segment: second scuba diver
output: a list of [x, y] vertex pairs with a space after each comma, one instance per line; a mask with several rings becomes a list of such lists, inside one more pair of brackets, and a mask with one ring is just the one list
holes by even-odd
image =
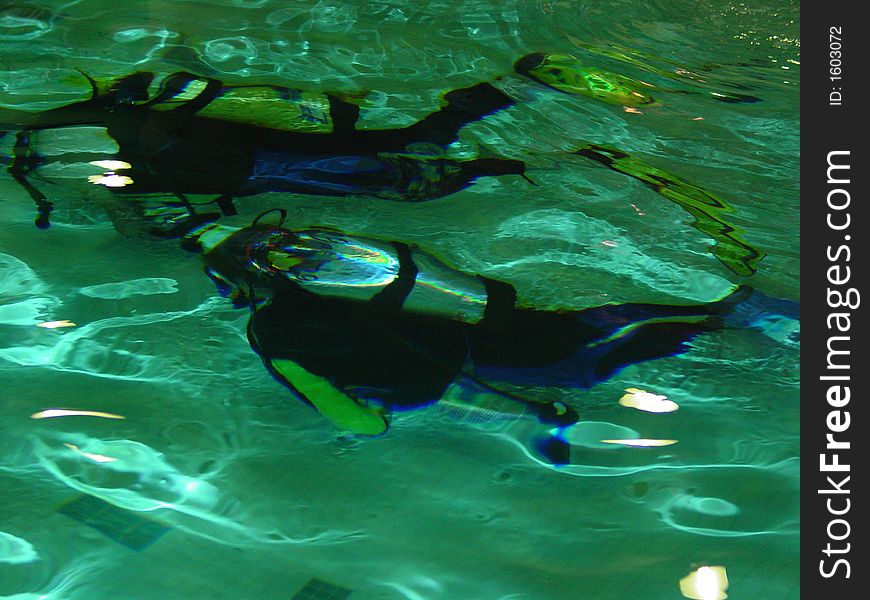
[[[106, 203], [113, 217], [135, 223], [153, 235], [176, 238], [204, 222], [221, 217], [217, 212], [202, 214], [190, 195], [208, 195], [223, 214], [236, 214], [235, 199], [272, 191], [325, 196], [370, 196], [394, 201], [419, 202], [443, 197], [465, 188], [482, 176], [525, 175], [526, 161], [503, 157], [451, 158], [447, 148], [458, 140], [461, 128], [514, 105], [516, 101], [491, 83], [484, 82], [445, 93], [441, 107], [409, 126], [382, 129], [358, 127], [362, 100], [352, 94], [312, 93], [276, 85], [228, 84], [214, 78], [181, 71], [158, 80], [153, 73], [142, 71], [103, 82], [86, 77], [92, 89], [89, 99], [37, 113], [0, 109], [0, 162], [7, 163], [10, 176], [24, 188], [38, 206], [37, 226], [47, 228], [53, 203], [31, 180], [70, 184], [74, 180], [102, 185], [124, 200]], [[765, 254], [748, 243], [726, 217], [731, 207], [723, 200], [699, 187], [617, 148], [578, 140], [573, 153], [639, 180], [693, 216], [693, 226], [714, 239], [713, 255], [738, 275], [751, 275]], [[582, 64], [569, 55], [533, 53], [520, 58], [513, 67], [518, 75], [561, 92], [626, 106], [655, 104], [648, 84]], [[758, 99], [716, 92], [716, 98], [743, 102]]]

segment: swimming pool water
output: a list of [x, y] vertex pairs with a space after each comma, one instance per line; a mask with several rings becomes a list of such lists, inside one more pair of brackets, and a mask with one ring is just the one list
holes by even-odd
[[[458, 385], [437, 405], [396, 415], [388, 434], [372, 439], [343, 435], [269, 376], [244, 336], [248, 314], [218, 295], [196, 256], [167, 241], [125, 231], [105, 208], [109, 192], [85, 181], [55, 184], [35, 172], [32, 181], [56, 204], [50, 229], [36, 229], [30, 195], [5, 172], [0, 177], [0, 419], [0, 597], [70, 599], [308, 598], [613, 600], [686, 598], [679, 581], [705, 567], [725, 567], [730, 598], [798, 598], [799, 480], [798, 322], [775, 312], [695, 338], [688, 353], [633, 365], [591, 389], [535, 388], [529, 394], [567, 403], [580, 413], [580, 422], [565, 433], [572, 447], [571, 464], [555, 467], [535, 452], [535, 442], [551, 428], [525, 416], [472, 409]], [[691, 304], [716, 300], [740, 283], [787, 302], [799, 300], [798, 190], [800, 48], [798, 2], [658, 1], [406, 1], [150, 0], [0, 3], [0, 110], [36, 112], [82, 100], [91, 94], [89, 82], [147, 69], [164, 75], [184, 70], [234, 83], [268, 84], [364, 97], [360, 128], [405, 127], [438, 108], [442, 93], [488, 80], [517, 101], [516, 105], [464, 127], [449, 156], [526, 160], [530, 182], [516, 176], [487, 177], [454, 194], [422, 204], [269, 192], [235, 202], [240, 212], [221, 221], [243, 227], [264, 210], [283, 206], [293, 228], [325, 226], [362, 236], [413, 243], [462, 271], [512, 283], [523, 302], [543, 308], [577, 310], [609, 303]], [[685, 210], [635, 179], [569, 152], [589, 141], [618, 148], [721, 197], [734, 209], [725, 216], [746, 242], [767, 254], [753, 275], [737, 275], [711, 253], [713, 241]], [[558, 92], [513, 73], [513, 61], [530, 52], [568, 53], [588, 65], [650, 84], [656, 103], [631, 108]], [[668, 398], [679, 410], [660, 413], [637, 410], [629, 388]], [[669, 439], [670, 445], [632, 447], [602, 440]], [[727, 92], [757, 96], [760, 102], [734, 103], [716, 100]], [[696, 586], [688, 597], [725, 597]], [[93, 413], [52, 417], [50, 408]]]

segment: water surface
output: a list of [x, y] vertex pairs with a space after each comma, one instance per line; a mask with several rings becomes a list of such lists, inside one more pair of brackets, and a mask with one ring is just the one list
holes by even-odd
[[[798, 596], [798, 346], [788, 320], [771, 319], [763, 328], [723, 330], [696, 338], [689, 353], [632, 366], [592, 390], [538, 389], [580, 411], [571, 465], [553, 468], [529, 449], [543, 425], [524, 419], [475, 419], [445, 404], [399, 415], [387, 436], [368, 441], [343, 436], [269, 377], [245, 339], [246, 312], [233, 309], [202, 273], [198, 259], [170, 243], [121, 235], [88, 186], [41, 187], [56, 203], [51, 229], [34, 228], [34, 206], [24, 190], [4, 174], [0, 179], [0, 419], [0, 596], [20, 598], [290, 598], [315, 579], [336, 597], [359, 599], [562, 599], [681, 598], [679, 580], [703, 565], [725, 566], [733, 598], [791, 599]], [[455, 156], [499, 156], [526, 160], [536, 187], [518, 177], [487, 178], [450, 197], [420, 204], [271, 193], [245, 199], [228, 223], [244, 225], [263, 210], [283, 205], [293, 227], [324, 225], [367, 236], [417, 243], [461, 270], [511, 282], [525, 301], [542, 307], [579, 309], [611, 302], [689, 303], [717, 299], [733, 284], [745, 283], [777, 299], [798, 299], [799, 24], [797, 2], [593, 1], [286, 2], [257, 0], [113, 2], [82, 0], [0, 4], [0, 107], [36, 112], [87, 98], [88, 81], [145, 69], [165, 74], [185, 69], [227, 81], [272, 83], [314, 91], [368, 92], [361, 127], [405, 126], [433, 111], [446, 91], [492, 80], [519, 103], [463, 130]], [[637, 181], [567, 153], [584, 141], [613, 145], [710, 190], [735, 208], [728, 218], [766, 256], [752, 277], [737, 276], [709, 253], [713, 241], [695, 228], [686, 212]], [[556, 92], [512, 74], [513, 61], [532, 51], [567, 53], [597, 67], [684, 93], [657, 93], [658, 104], [634, 110]], [[665, 396], [680, 406], [676, 412], [656, 415], [618, 404], [627, 387]], [[87, 416], [35, 419], [30, 416], [54, 407], [124, 415], [124, 420]], [[600, 442], [611, 437], [673, 439], [673, 446], [632, 448]], [[715, 101], [709, 91], [738, 89], [762, 102], [737, 104]], [[77, 325], [48, 330], [35, 324], [66, 319]]]

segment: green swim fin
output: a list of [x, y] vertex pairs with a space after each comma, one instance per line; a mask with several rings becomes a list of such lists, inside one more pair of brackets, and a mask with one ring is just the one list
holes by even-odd
[[563, 54], [531, 53], [520, 58], [514, 65], [516, 72], [549, 87], [568, 94], [586, 96], [612, 104], [627, 106], [649, 105], [655, 103], [655, 99], [645, 91], [653, 86], [639, 81], [594, 67], [583, 65], [574, 56]]
[[726, 221], [721, 214], [734, 211], [727, 203], [709, 192], [670, 173], [652, 166], [616, 148], [595, 144], [587, 144], [573, 153], [592, 159], [612, 169], [642, 181], [662, 196], [679, 205], [695, 218], [694, 227], [717, 241], [712, 253], [727, 267], [739, 275], [748, 276], [755, 273], [757, 263], [767, 255], [742, 239], [740, 230]]

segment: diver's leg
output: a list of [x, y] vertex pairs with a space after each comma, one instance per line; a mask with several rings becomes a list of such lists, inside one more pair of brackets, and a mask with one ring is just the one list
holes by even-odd
[[503, 310], [478, 324], [473, 333], [472, 355], [478, 376], [486, 380], [501, 380], [519, 384], [560, 385], [587, 388], [606, 380], [627, 365], [684, 353], [688, 348], [688, 342], [698, 335], [731, 327], [748, 327], [759, 329], [774, 339], [785, 338], [785, 343], [794, 342], [799, 334], [799, 306], [796, 302], [769, 298], [747, 286], [741, 286], [720, 301], [690, 306], [643, 304], [608, 305], [575, 312], [556, 312], [525, 309]]
[[646, 322], [683, 321], [707, 317], [713, 317], [720, 325], [732, 328], [749, 328], [760, 329], [766, 332], [771, 324], [787, 324], [797, 335], [800, 318], [800, 301], [771, 297], [749, 286], [743, 285], [738, 287], [727, 296], [718, 301], [695, 305], [632, 304], [608, 305], [587, 309], [577, 314], [581, 320], [604, 331], [609, 330], [615, 333], [621, 328]]
[[727, 296], [717, 301], [707, 303], [690, 305], [677, 305], [642, 303], [633, 303], [606, 305], [585, 309], [576, 314], [580, 320], [604, 331], [618, 329], [630, 324], [639, 324], [644, 322], [687, 319], [694, 317], [725, 316], [750, 298], [755, 292], [748, 286], [739, 286]]
[[492, 113], [512, 106], [516, 101], [485, 81], [470, 87], [451, 91], [444, 95], [445, 106], [404, 130], [410, 137], [411, 141], [430, 142], [443, 146], [449, 145], [457, 140], [459, 129]]
[[714, 322], [708, 320], [696, 322], [660, 322], [644, 324], [623, 334], [590, 348], [591, 384], [606, 381], [625, 367], [647, 361], [681, 354], [689, 350], [688, 343], [700, 334], [717, 328]]
[[641, 304], [611, 305], [573, 312], [544, 311], [520, 308], [503, 308], [488, 315], [475, 327], [472, 337], [472, 356], [477, 376], [488, 381], [504, 381], [524, 385], [549, 385], [588, 388], [606, 379], [626, 365], [681, 353], [687, 349], [686, 343], [700, 333], [721, 328], [725, 323], [724, 317], [745, 293], [742, 289], [719, 302], [692, 306]]

